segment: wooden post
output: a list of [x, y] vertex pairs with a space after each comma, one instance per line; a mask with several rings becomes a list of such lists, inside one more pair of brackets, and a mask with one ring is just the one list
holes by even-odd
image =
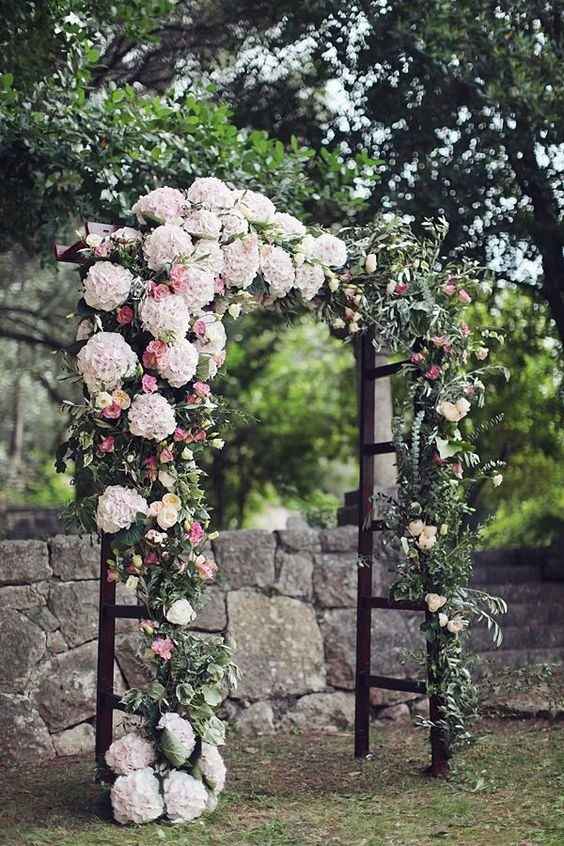
[[99, 629], [97, 675], [96, 728], [95, 755], [97, 763], [102, 772], [105, 768], [105, 754], [112, 742], [113, 722], [113, 708], [112, 703], [114, 679], [115, 624], [115, 615], [107, 613], [108, 607], [115, 605], [116, 583], [108, 581], [107, 576], [108, 571], [107, 562], [111, 555], [111, 547], [108, 537], [103, 533], [101, 545], [99, 606]]
[[[429, 698], [429, 720], [434, 724], [431, 728], [430, 733], [431, 754], [432, 758], [431, 762], [430, 773], [433, 777], [447, 777], [449, 772], [449, 748], [448, 733], [437, 724], [443, 719], [442, 712], [442, 697], [432, 693]], [[438, 652], [437, 645], [427, 641], [427, 676], [428, 682], [431, 687], [436, 683], [436, 676], [433, 670], [433, 665], [438, 661]], [[433, 621], [433, 616], [427, 609], [426, 614], [426, 621], [429, 625]]]
[[359, 417], [359, 456], [360, 474], [359, 497], [359, 524], [358, 545], [359, 561], [357, 595], [356, 691], [355, 708], [355, 757], [359, 758], [366, 757], [369, 752], [369, 679], [371, 667], [371, 611], [370, 600], [372, 593], [372, 572], [374, 537], [371, 523], [373, 504], [372, 500], [374, 491], [374, 460], [366, 449], [366, 445], [375, 443], [375, 396], [373, 383], [362, 376], [375, 367], [375, 349], [373, 343], [373, 334], [370, 330], [362, 335], [360, 356], [361, 362]]

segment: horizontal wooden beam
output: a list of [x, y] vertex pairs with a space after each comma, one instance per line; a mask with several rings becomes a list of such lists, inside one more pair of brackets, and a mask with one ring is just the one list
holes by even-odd
[[393, 442], [381, 442], [379, 443], [374, 443], [364, 444], [361, 450], [363, 455], [379, 455], [391, 453], [396, 453], [396, 448]]
[[107, 615], [109, 618], [142, 619], [147, 615], [147, 611], [145, 607], [140, 605], [115, 605], [108, 603], [103, 606], [104, 615]]
[[375, 675], [368, 676], [368, 687], [373, 688], [403, 691], [422, 694], [426, 694], [427, 690], [426, 682], [409, 679], [401, 679]]
[[364, 373], [364, 378], [371, 380], [375, 380], [393, 375], [399, 372], [403, 366], [409, 363], [409, 360], [403, 360], [403, 361], [387, 364], [371, 369], [367, 369]]
[[422, 600], [418, 600], [400, 599], [396, 600], [385, 597], [366, 597], [365, 601], [369, 607], [378, 609], [420, 611], [425, 611], [427, 608], [426, 603]]

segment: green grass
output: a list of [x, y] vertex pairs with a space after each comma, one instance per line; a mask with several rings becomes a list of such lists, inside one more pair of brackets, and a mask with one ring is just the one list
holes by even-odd
[[0, 842], [16, 846], [240, 846], [432, 846], [439, 843], [458, 846], [564, 846], [564, 725], [530, 721], [484, 722], [478, 742], [458, 757], [456, 769], [448, 783], [431, 780], [423, 771], [428, 755], [423, 731], [402, 728], [373, 732], [374, 759], [360, 763], [351, 758], [352, 737], [347, 734], [274, 737], [251, 741], [232, 739], [228, 752], [230, 767], [229, 785], [216, 812], [184, 827], [155, 824], [124, 829], [110, 822], [107, 798], [93, 782], [91, 760], [68, 759], [16, 774], [5, 772], [1, 784], [3, 800], [0, 806]]

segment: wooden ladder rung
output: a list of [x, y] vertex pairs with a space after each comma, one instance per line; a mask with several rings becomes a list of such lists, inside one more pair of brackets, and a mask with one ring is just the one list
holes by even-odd
[[388, 364], [366, 370], [364, 373], [364, 378], [371, 380], [375, 380], [389, 376], [398, 373], [404, 365], [408, 364], [409, 360], [407, 359], [402, 361]]
[[422, 694], [427, 693], [427, 686], [425, 682], [411, 679], [401, 679], [383, 676], [373, 675], [369, 675], [367, 680], [369, 688], [376, 688], [388, 690], [393, 690], [404, 691]]
[[364, 600], [369, 607], [379, 609], [417, 611], [426, 611], [426, 603], [422, 600], [418, 600], [400, 599], [396, 600], [386, 597], [378, 597], [370, 596]]
[[121, 697], [113, 692], [104, 691], [102, 695], [104, 702], [104, 706], [113, 710], [125, 710], [124, 706], [121, 702]]
[[365, 455], [373, 455], [371, 456], [386, 454], [395, 452], [396, 448], [393, 442], [382, 442], [378, 443], [372, 443], [364, 444], [362, 448], [362, 453]]
[[111, 618], [142, 619], [146, 616], [147, 612], [144, 606], [134, 605], [116, 605], [109, 603], [105, 603], [103, 606], [103, 610], [104, 614]]

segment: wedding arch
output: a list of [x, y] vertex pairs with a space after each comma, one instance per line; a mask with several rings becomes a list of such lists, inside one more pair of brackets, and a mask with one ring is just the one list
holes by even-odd
[[[371, 355], [379, 347], [400, 355], [409, 384], [404, 407], [395, 422], [393, 445], [398, 465], [398, 496], [375, 503], [368, 464], [361, 460], [360, 609], [369, 638], [371, 607], [424, 610], [426, 683], [417, 683], [430, 694], [434, 774], [445, 774], [451, 749], [468, 737], [467, 719], [475, 712], [475, 691], [463, 661], [464, 631], [472, 617], [486, 619], [499, 639], [492, 615], [504, 609], [501, 601], [468, 588], [473, 537], [466, 525], [468, 487], [477, 479], [501, 482], [500, 463], [481, 464], [472, 440], [457, 425], [483, 400], [491, 333], [471, 331], [462, 310], [486, 289], [473, 262], [444, 263], [439, 255], [446, 222], [426, 223], [426, 236], [418, 239], [403, 220], [385, 214], [365, 229], [348, 229], [338, 237], [277, 210], [269, 198], [252, 190], [238, 190], [213, 177], [196, 178], [186, 192], [162, 186], [141, 197], [133, 207], [136, 226], [90, 225], [77, 245], [56, 248], [57, 259], [80, 264], [81, 287], [76, 344], [68, 351], [71, 370], [84, 386], [84, 401], [69, 405], [69, 435], [58, 454], [58, 470], [72, 460], [77, 496], [71, 510], [82, 528], [102, 535], [101, 632], [97, 752], [114, 777], [111, 795], [114, 818], [125, 825], [163, 818], [184, 823], [215, 807], [225, 781], [225, 767], [218, 749], [224, 742], [224, 724], [215, 713], [237, 676], [229, 645], [220, 638], [202, 640], [189, 629], [217, 567], [206, 551], [213, 536], [200, 479], [199, 457], [205, 449], [221, 449], [224, 443], [213, 421], [218, 404], [210, 383], [225, 360], [226, 323], [253, 309], [311, 310], [347, 341], [362, 335], [366, 379], [375, 378]], [[104, 627], [104, 615], [139, 617], [144, 659], [154, 670], [154, 681], [121, 697], [120, 707], [142, 718], [139, 727], [111, 743], [111, 709], [119, 703], [102, 699], [113, 687], [113, 626]], [[370, 530], [384, 529], [398, 549], [397, 576], [388, 597], [372, 598], [367, 580], [371, 559]], [[369, 644], [357, 680], [357, 717], [367, 729], [367, 687], [383, 680], [370, 675]], [[115, 583], [122, 582], [136, 594], [140, 609], [114, 605]], [[367, 731], [357, 743], [357, 755], [367, 751]], [[365, 443], [366, 461], [379, 446]], [[379, 522], [372, 519], [377, 503]]]

